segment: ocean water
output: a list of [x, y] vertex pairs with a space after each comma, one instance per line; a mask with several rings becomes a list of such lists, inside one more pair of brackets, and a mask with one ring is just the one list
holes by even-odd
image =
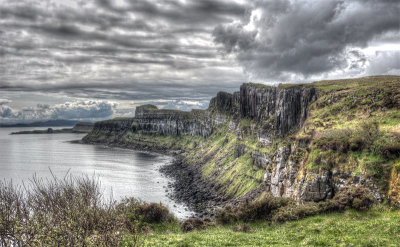
[[[161, 202], [170, 209], [173, 214], [179, 218], [186, 218], [194, 214], [184, 204], [175, 202], [168, 197], [166, 193], [172, 193], [168, 186], [169, 179], [159, 172], [160, 167], [173, 161], [172, 157], [160, 154], [96, 145], [76, 144], [69, 141], [81, 139], [85, 134], [42, 134], [8, 135], [12, 132], [24, 130], [32, 130], [32, 128], [0, 128], [0, 180], [12, 180], [15, 184], [28, 183], [34, 175], [44, 179], [52, 179], [52, 173], [56, 176], [61, 178], [68, 174], [93, 177], [99, 181], [105, 197], [120, 200], [125, 197], [136, 197], [148, 202]], [[45, 129], [47, 128], [33, 128], [35, 129]]]

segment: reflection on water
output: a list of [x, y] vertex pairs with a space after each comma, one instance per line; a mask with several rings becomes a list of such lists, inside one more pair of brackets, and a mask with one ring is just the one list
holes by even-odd
[[11, 179], [17, 183], [31, 179], [34, 173], [39, 177], [47, 178], [51, 177], [50, 169], [56, 176], [61, 177], [69, 173], [80, 176], [84, 174], [98, 178], [106, 196], [112, 195], [114, 199], [133, 196], [148, 202], [161, 202], [169, 208], [177, 217], [184, 218], [189, 216], [193, 213], [188, 211], [184, 205], [175, 202], [167, 197], [167, 191], [168, 179], [159, 172], [159, 167], [172, 161], [171, 157], [159, 154], [93, 145], [73, 144], [68, 141], [80, 139], [85, 135], [81, 134], [52, 134], [9, 135], [9, 133], [22, 130], [27, 130], [27, 128], [0, 128], [0, 179]]

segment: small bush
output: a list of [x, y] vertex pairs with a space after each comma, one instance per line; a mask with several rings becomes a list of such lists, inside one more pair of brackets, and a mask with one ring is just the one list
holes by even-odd
[[238, 221], [244, 221], [244, 222], [260, 220], [271, 220], [272, 212], [277, 209], [285, 206], [291, 203], [295, 203], [291, 200], [286, 198], [276, 197], [266, 197], [265, 199], [258, 201], [251, 202], [247, 201], [242, 203], [238, 206], [234, 208], [228, 204], [224, 209], [217, 211], [216, 216], [217, 222], [223, 224], [230, 223]]
[[152, 223], [159, 223], [168, 221], [171, 218], [168, 209], [160, 203], [161, 204], [155, 203], [151, 203], [149, 204], [144, 204], [140, 206], [136, 209], [136, 214], [140, 217], [143, 222]]
[[238, 220], [237, 219], [236, 211], [231, 205], [227, 205], [222, 209], [218, 210], [215, 215], [215, 218], [218, 223], [222, 224], [226, 224], [231, 223]]
[[170, 214], [168, 209], [160, 203], [146, 203], [142, 201], [138, 200], [134, 198], [127, 198], [122, 201], [117, 207], [119, 212], [124, 215], [125, 224], [127, 228], [131, 233], [140, 232], [148, 232], [149, 228], [148, 223], [156, 223], [169, 222], [174, 220], [174, 217]]
[[291, 200], [286, 198], [278, 197], [268, 197], [262, 200], [251, 202], [246, 201], [245, 203], [240, 204], [237, 211], [238, 219], [244, 221], [266, 220], [270, 220], [272, 212], [277, 209], [285, 206], [291, 203], [295, 203]]
[[206, 227], [214, 225], [210, 219], [206, 218], [207, 219], [195, 218], [190, 218], [186, 220], [181, 224], [182, 231], [186, 233], [194, 230], [204, 230]]
[[307, 217], [319, 214], [324, 213], [332, 212], [340, 210], [340, 208], [336, 201], [331, 200], [324, 202], [308, 202], [304, 204], [300, 205], [291, 204], [284, 207], [280, 208], [273, 213], [272, 221], [277, 222], [283, 222], [297, 220]]
[[136, 212], [137, 208], [145, 203], [135, 198], [125, 198], [117, 207], [118, 212], [124, 216], [124, 222], [126, 227], [129, 231], [131, 233], [135, 233], [139, 231], [140, 230], [138, 224], [139, 218]]
[[350, 187], [345, 187], [340, 189], [338, 193], [337, 192], [333, 199], [334, 200], [338, 203], [338, 206], [342, 209], [349, 208], [353, 208], [359, 210], [367, 210], [373, 206], [376, 202], [376, 199], [372, 196], [371, 192], [368, 188], [361, 186], [348, 186]]

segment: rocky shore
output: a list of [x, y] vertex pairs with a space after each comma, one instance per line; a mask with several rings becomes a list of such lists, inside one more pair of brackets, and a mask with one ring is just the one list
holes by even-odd
[[177, 201], [187, 204], [189, 208], [195, 212], [197, 217], [210, 217], [214, 216], [215, 209], [221, 207], [226, 204], [229, 200], [225, 197], [217, 192], [212, 186], [209, 181], [205, 181], [199, 174], [200, 174], [198, 170], [188, 165], [185, 165], [178, 156], [173, 163], [160, 168], [160, 171], [174, 180], [170, 185], [173, 190], [173, 194], [170, 194], [171, 198]]
[[115, 147], [148, 152], [152, 152], [172, 156], [175, 160], [170, 164], [165, 165], [160, 168], [160, 172], [172, 179], [167, 188], [173, 192], [168, 194], [168, 196], [175, 201], [186, 204], [194, 213], [196, 217], [214, 217], [215, 209], [223, 207], [227, 203], [229, 202], [229, 199], [218, 193], [211, 182], [207, 181], [202, 178], [199, 171], [199, 167], [195, 167], [185, 164], [183, 161], [185, 155], [182, 151], [176, 150], [171, 150], [160, 147], [151, 147], [143, 145], [129, 145], [117, 143], [102, 144], [94, 142], [90, 143], [79, 140], [70, 141], [73, 143], [95, 145], [105, 145], [108, 147]]

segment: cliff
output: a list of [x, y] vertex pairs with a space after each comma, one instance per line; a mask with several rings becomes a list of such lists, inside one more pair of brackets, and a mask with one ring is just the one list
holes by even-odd
[[325, 200], [333, 197], [340, 188], [353, 185], [367, 187], [377, 200], [389, 199], [397, 201], [399, 197], [399, 172], [400, 154], [400, 76], [362, 78], [350, 80], [324, 81], [307, 84], [285, 85], [271, 87], [260, 84], [248, 83], [243, 84], [238, 92], [231, 93], [219, 92], [210, 102], [208, 110], [193, 110], [189, 112], [161, 109], [151, 105], [137, 107], [135, 118], [110, 120], [96, 123], [93, 131], [83, 139], [90, 143], [105, 143], [159, 151], [172, 151], [182, 153], [184, 157], [181, 167], [189, 167], [206, 181], [212, 191], [218, 192], [225, 198], [238, 199], [246, 197], [257, 199], [269, 194], [278, 197], [291, 197], [300, 202]]

